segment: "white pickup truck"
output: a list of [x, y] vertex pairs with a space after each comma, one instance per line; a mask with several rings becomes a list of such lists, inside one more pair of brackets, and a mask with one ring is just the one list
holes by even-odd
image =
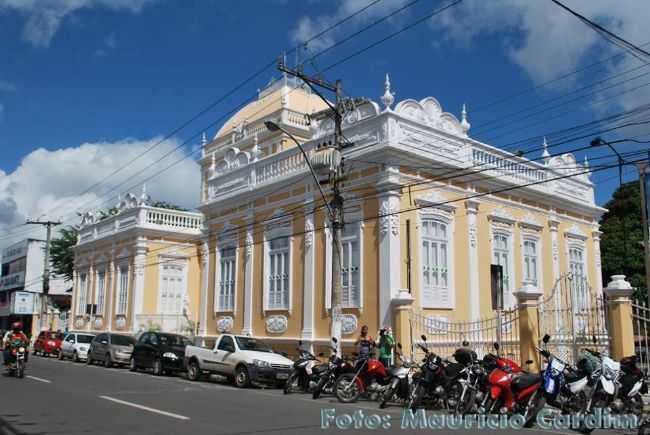
[[185, 363], [189, 380], [199, 380], [203, 374], [217, 374], [225, 377], [234, 382], [237, 387], [243, 388], [248, 386], [252, 383], [276, 384], [283, 385], [291, 372], [293, 365], [293, 361], [273, 351], [270, 346], [253, 337], [228, 334], [223, 334], [218, 337], [213, 349], [196, 346], [187, 346], [185, 350]]

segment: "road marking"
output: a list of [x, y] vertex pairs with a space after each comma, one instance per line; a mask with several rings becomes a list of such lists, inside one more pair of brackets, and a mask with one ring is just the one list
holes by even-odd
[[29, 375], [25, 376], [30, 379], [45, 383], [51, 383], [51, 381], [46, 379], [41, 378]]
[[120, 404], [133, 407], [139, 409], [178, 419], [181, 420], [190, 420], [190, 418], [185, 416], [181, 415], [160, 410], [131, 402], [129, 402], [118, 399], [108, 396], [98, 396], [99, 398], [114, 402]]

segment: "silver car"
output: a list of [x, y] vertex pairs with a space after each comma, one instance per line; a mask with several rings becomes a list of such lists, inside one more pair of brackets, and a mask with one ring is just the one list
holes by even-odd
[[76, 362], [87, 360], [88, 351], [91, 343], [95, 336], [94, 334], [73, 332], [66, 334], [63, 340], [59, 354], [59, 359], [69, 358]]
[[115, 364], [124, 365], [128, 365], [130, 361], [134, 345], [136, 341], [135, 338], [129, 335], [110, 333], [103, 333], [96, 336], [91, 343], [88, 353], [87, 363], [100, 362], [106, 367], [111, 367]]

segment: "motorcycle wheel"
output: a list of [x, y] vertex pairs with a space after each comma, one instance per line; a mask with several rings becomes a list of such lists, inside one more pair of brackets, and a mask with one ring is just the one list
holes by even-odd
[[395, 389], [390, 386], [389, 386], [384, 390], [379, 407], [380, 409], [384, 409], [392, 398], [395, 392]]
[[638, 430], [637, 435], [650, 435], [650, 422], [647, 422], [639, 426]]
[[343, 403], [352, 403], [357, 401], [361, 393], [360, 389], [357, 383], [352, 381], [355, 376], [353, 373], [347, 373], [340, 376], [336, 381], [335, 394], [338, 400]]
[[474, 404], [476, 399], [476, 390], [469, 388], [465, 391], [465, 395], [461, 398], [463, 388], [461, 383], [456, 383], [450, 388], [457, 394], [457, 398], [456, 405], [453, 411], [455, 415], [465, 415], [471, 413]]
[[19, 366], [16, 370], [16, 377], [21, 378], [25, 377], [24, 376], [24, 368], [23, 366]]
[[411, 393], [406, 408], [412, 410], [410, 411], [415, 412], [420, 405], [425, 391], [424, 385], [418, 383]]
[[286, 394], [293, 392], [294, 383], [297, 383], [298, 379], [298, 376], [296, 372], [293, 372], [289, 377], [286, 382], [284, 386], [283, 393]]
[[312, 394], [312, 398], [317, 400], [320, 396], [328, 380], [328, 376], [323, 376], [319, 381], [319, 382], [314, 390]]
[[546, 402], [546, 398], [542, 395], [540, 390], [537, 390], [529, 400], [526, 409], [524, 413], [524, 417], [525, 421], [524, 427], [528, 428], [532, 427], [535, 423], [538, 414], [544, 406]]

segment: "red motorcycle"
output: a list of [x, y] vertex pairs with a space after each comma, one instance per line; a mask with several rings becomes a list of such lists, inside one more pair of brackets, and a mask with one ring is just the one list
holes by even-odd
[[371, 357], [361, 358], [357, 361], [353, 372], [343, 374], [336, 380], [335, 395], [340, 402], [347, 403], [356, 402], [361, 395], [366, 396], [374, 400], [381, 396], [390, 383], [392, 377], [380, 361]]
[[488, 355], [483, 359], [487, 367], [492, 369], [487, 376], [486, 385], [487, 390], [479, 410], [484, 413], [497, 414], [521, 414], [525, 420], [525, 427], [531, 427], [534, 423], [538, 412], [544, 407], [545, 399], [542, 389], [542, 376], [538, 374], [531, 374], [522, 370], [520, 366], [510, 359], [503, 358], [498, 355], [499, 347], [495, 342], [496, 355]]

